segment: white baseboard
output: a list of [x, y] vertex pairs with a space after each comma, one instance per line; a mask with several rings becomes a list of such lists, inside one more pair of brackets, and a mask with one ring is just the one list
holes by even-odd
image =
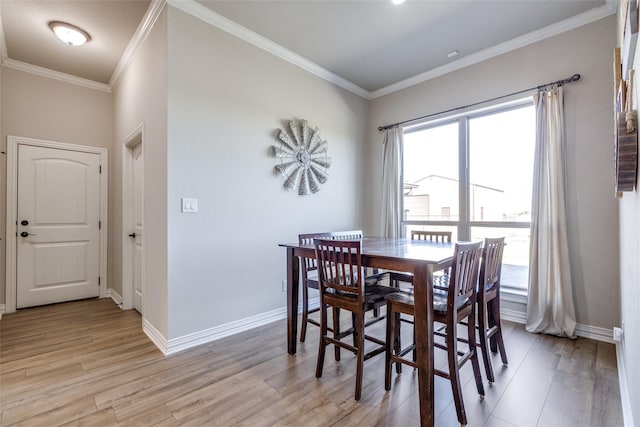
[[624, 361], [624, 357], [622, 352], [621, 343], [616, 343], [616, 351], [617, 367], [619, 379], [619, 384], [624, 427], [634, 427], [633, 415], [631, 410], [631, 406], [625, 365]]
[[[167, 356], [184, 350], [258, 327], [279, 320], [285, 319], [287, 315], [286, 306], [274, 310], [207, 329], [168, 340], [144, 318], [143, 321], [143, 330], [160, 350]], [[612, 330], [587, 325], [577, 324], [576, 329], [577, 336], [588, 338], [613, 344]], [[520, 324], [526, 324], [526, 312], [501, 308], [502, 319]], [[309, 309], [319, 308], [319, 298], [313, 298], [309, 300]], [[118, 303], [122, 301], [121, 297], [114, 291], [110, 289], [112, 298]], [[297, 312], [301, 311], [300, 305]]]
[[[577, 336], [591, 339], [608, 343], [615, 343], [613, 339], [613, 330], [589, 325], [577, 324], [575, 332]], [[526, 312], [515, 310], [506, 309], [501, 307], [501, 319], [520, 324], [526, 324]]]
[[166, 354], [172, 354], [199, 345], [217, 340], [232, 335], [252, 329], [287, 317], [287, 313], [286, 308], [280, 308], [268, 312], [242, 319], [190, 334], [168, 340], [167, 345]]
[[[287, 315], [287, 311], [286, 307], [277, 309], [253, 316], [231, 322], [211, 328], [168, 340], [150, 323], [145, 319], [143, 319], [143, 330], [155, 345], [166, 355], [174, 354], [184, 350], [258, 327], [279, 320], [286, 319]], [[309, 309], [319, 307], [319, 298], [313, 298], [309, 300]], [[298, 312], [301, 312], [301, 304], [298, 308]]]
[[616, 342], [613, 339], [613, 332], [612, 328], [610, 329], [580, 324], [576, 324], [576, 335], [580, 337], [589, 338], [595, 340], [613, 344]]
[[506, 309], [502, 307], [500, 309], [501, 319], [509, 321], [520, 324], [526, 324], [526, 312], [522, 312], [515, 310]]
[[164, 355], [169, 355], [168, 349], [167, 340], [162, 333], [159, 332], [148, 320], [143, 318], [142, 323], [142, 327], [143, 331], [156, 346]]
[[[320, 299], [318, 296], [317, 298], [313, 298], [309, 299], [308, 304], [309, 311], [310, 310], [315, 309], [320, 307]], [[302, 311], [302, 307], [300, 304], [298, 312], [299, 311], [300, 313]]]
[[117, 291], [116, 291], [112, 288], [108, 288], [107, 291], [107, 297], [111, 297], [115, 303], [121, 307], [122, 309], [123, 297], [119, 295]]
[[2, 317], [2, 316], [5, 312], [6, 308], [6, 305], [4, 304], [0, 304], [0, 321]]

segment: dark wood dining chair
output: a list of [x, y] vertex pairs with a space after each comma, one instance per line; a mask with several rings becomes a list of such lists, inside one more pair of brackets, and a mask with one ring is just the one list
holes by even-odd
[[479, 341], [484, 363], [487, 379], [491, 383], [495, 382], [495, 377], [489, 352], [489, 346], [494, 354], [499, 350], [503, 364], [507, 366], [508, 362], [502, 335], [500, 308], [500, 284], [503, 254], [505, 243], [504, 237], [500, 238], [485, 238], [478, 285], [477, 300]]
[[434, 242], [446, 243], [450, 243], [452, 239], [452, 231], [443, 231], [421, 230], [411, 230], [411, 240], [428, 240]]
[[[347, 231], [343, 231], [331, 232], [331, 239], [336, 240], [360, 240], [364, 238], [364, 234], [362, 230], [349, 230]], [[390, 280], [391, 278], [380, 273], [380, 270], [375, 269], [369, 274], [365, 271], [367, 275], [365, 279], [365, 284], [373, 284], [380, 283], [386, 280]], [[377, 320], [373, 319], [371, 323], [374, 323], [378, 320], [383, 320], [380, 316], [379, 309], [378, 307], [373, 307], [373, 315]], [[336, 360], [339, 360], [339, 349], [336, 347]], [[335, 310], [339, 318], [339, 309]]]
[[[457, 243], [454, 248], [452, 264], [450, 274], [434, 283], [434, 298], [433, 305], [434, 321], [444, 324], [444, 332], [436, 331], [435, 335], [444, 338], [444, 343], [436, 342], [434, 347], [447, 351], [448, 359], [448, 372], [438, 369], [434, 369], [434, 374], [450, 380], [458, 419], [461, 425], [467, 425], [467, 418], [464, 407], [460, 377], [460, 369], [467, 361], [471, 361], [478, 393], [483, 399], [484, 389], [477, 354], [475, 324], [476, 298], [480, 259], [482, 252], [482, 242], [475, 243]], [[416, 368], [415, 357], [410, 360], [404, 357], [415, 349], [415, 343], [403, 349], [400, 338], [400, 314], [414, 316], [414, 298], [412, 294], [396, 293], [387, 296], [387, 348], [385, 362], [385, 389], [390, 391], [392, 366], [395, 361], [397, 373], [401, 372], [400, 364], [405, 364]], [[458, 347], [457, 324], [467, 321], [466, 351]]]
[[[309, 289], [319, 289], [319, 287], [316, 258], [303, 258], [301, 263], [302, 277], [302, 315], [301, 324], [300, 341], [304, 342], [306, 337], [307, 323], [309, 323], [320, 327], [320, 323], [309, 317], [309, 314], [319, 311], [319, 307], [309, 310]], [[298, 237], [300, 245], [309, 246], [313, 246], [315, 238], [327, 238], [331, 236], [331, 232], [322, 232], [320, 233], [314, 233], [300, 234]]]
[[[315, 239], [315, 243], [320, 289], [320, 339], [316, 371], [316, 377], [321, 378], [323, 370], [326, 347], [333, 344], [337, 350], [342, 348], [353, 352], [356, 356], [356, 373], [355, 400], [360, 400], [361, 396], [363, 368], [364, 361], [378, 354], [385, 352], [387, 346], [385, 341], [365, 334], [365, 312], [385, 305], [385, 296], [398, 290], [388, 286], [373, 284], [365, 284], [361, 252], [361, 240], [336, 240], [326, 239]], [[334, 328], [332, 336], [328, 332], [327, 319], [327, 311], [330, 306], [334, 313], [340, 310], [346, 310], [352, 313], [353, 324], [351, 329], [340, 332], [339, 324], [334, 317]], [[365, 339], [378, 345], [365, 353]], [[342, 339], [348, 336], [354, 336], [353, 346]]]
[[[319, 289], [317, 270], [317, 263], [315, 258], [305, 258], [302, 263], [302, 313], [300, 337], [300, 342], [305, 342], [308, 323], [320, 327], [320, 323], [309, 316], [309, 315], [319, 311], [319, 307], [309, 309], [309, 289]], [[334, 240], [361, 240], [363, 237], [363, 230], [349, 230], [345, 231], [326, 232], [298, 234], [299, 245], [312, 246], [314, 238], [328, 238]], [[374, 270], [373, 274], [366, 277], [364, 282], [372, 284], [383, 282], [385, 278], [378, 275]], [[378, 307], [374, 308], [374, 317], [379, 318]], [[334, 317], [339, 319], [339, 310], [334, 310]], [[339, 351], [336, 351], [336, 361], [340, 358]], [[333, 331], [331, 326], [328, 330]]]

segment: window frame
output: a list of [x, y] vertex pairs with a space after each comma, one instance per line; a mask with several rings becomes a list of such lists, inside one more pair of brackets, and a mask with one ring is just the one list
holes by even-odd
[[[459, 241], [470, 241], [472, 227], [497, 228], [514, 228], [531, 229], [531, 222], [511, 221], [472, 221], [469, 209], [470, 203], [470, 144], [469, 121], [473, 119], [507, 112], [536, 105], [531, 96], [503, 104], [488, 107], [478, 110], [455, 114], [428, 121], [410, 124], [402, 127], [403, 135], [426, 130], [455, 123], [458, 123], [458, 178], [459, 212], [457, 221], [433, 220], [405, 220], [405, 197], [401, 197], [400, 209], [401, 227], [405, 236], [407, 226], [442, 226], [457, 227], [457, 237]], [[507, 285], [505, 290], [518, 296], [526, 296], [526, 291], [519, 287], [511, 287]], [[400, 193], [403, 194], [404, 176], [404, 141], [401, 148], [402, 158]]]

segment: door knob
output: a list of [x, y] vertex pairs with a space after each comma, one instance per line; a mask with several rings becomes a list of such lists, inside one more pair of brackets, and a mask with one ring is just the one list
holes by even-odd
[[30, 224], [29, 223], [27, 220], [22, 220], [21, 223], [22, 226], [26, 226]]
[[24, 238], [25, 238], [31, 235], [35, 236], [35, 234], [26, 232], [27, 231], [24, 231], [20, 233], [20, 236]]
[[135, 238], [136, 237], [136, 233], [134, 232], [128, 235], [128, 236], [132, 238]]

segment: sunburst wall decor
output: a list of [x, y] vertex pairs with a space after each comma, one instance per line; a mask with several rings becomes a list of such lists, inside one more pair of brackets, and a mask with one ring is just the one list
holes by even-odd
[[298, 195], [305, 195], [319, 192], [328, 178], [327, 170], [331, 165], [331, 159], [328, 155], [328, 143], [320, 137], [320, 130], [316, 127], [311, 133], [307, 121], [303, 119], [297, 122], [294, 120], [290, 121], [286, 130], [280, 129], [277, 137], [281, 146], [274, 146], [276, 157], [280, 159], [280, 163], [274, 167], [285, 178], [284, 187], [290, 190], [298, 189]]

